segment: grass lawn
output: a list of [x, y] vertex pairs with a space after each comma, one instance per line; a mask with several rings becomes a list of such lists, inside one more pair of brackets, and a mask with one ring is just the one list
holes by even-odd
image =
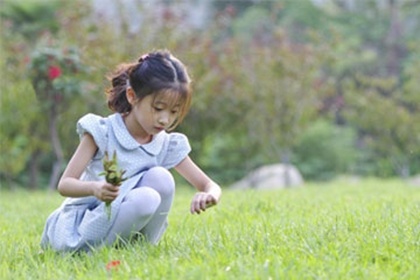
[[[266, 191], [237, 191], [225, 190], [221, 204], [201, 215], [189, 215], [189, 204], [193, 191], [185, 187], [178, 189], [174, 207], [169, 217], [169, 228], [158, 247], [140, 243], [126, 249], [103, 248], [90, 255], [61, 255], [49, 251], [39, 255], [39, 241], [46, 218], [63, 200], [57, 193], [15, 191], [0, 191], [0, 279], [214, 279], [420, 279], [420, 188], [410, 187], [399, 181], [366, 180], [358, 182], [337, 181], [323, 185], [310, 185], [297, 189]], [[118, 267], [107, 272], [106, 265], [111, 261], [120, 261]]]

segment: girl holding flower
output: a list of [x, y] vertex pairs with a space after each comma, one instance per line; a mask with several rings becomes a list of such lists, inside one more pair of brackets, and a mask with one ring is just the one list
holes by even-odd
[[[112, 85], [107, 92], [108, 105], [114, 113], [106, 117], [90, 114], [85, 115], [77, 122], [77, 131], [80, 137], [80, 143], [67, 166], [58, 184], [60, 194], [67, 197], [63, 204], [49, 216], [42, 236], [41, 247], [60, 251], [86, 251], [102, 245], [112, 245], [118, 240], [128, 241], [139, 235], [143, 236], [148, 242], [156, 244], [162, 236], [167, 226], [167, 219], [174, 197], [175, 183], [169, 169], [173, 168], [198, 190], [191, 201], [190, 212], [198, 214], [219, 202], [221, 195], [221, 188], [202, 171], [191, 159], [188, 155], [191, 149], [187, 137], [181, 133], [171, 132], [183, 119], [188, 112], [191, 101], [190, 79], [184, 65], [167, 51], [157, 51], [142, 56], [137, 62], [120, 65], [110, 78]], [[125, 170], [125, 179], [119, 187], [106, 182], [100, 174], [103, 170], [102, 161], [105, 154], [117, 154], [119, 168]], [[111, 217], [106, 216], [105, 204], [111, 202]]]

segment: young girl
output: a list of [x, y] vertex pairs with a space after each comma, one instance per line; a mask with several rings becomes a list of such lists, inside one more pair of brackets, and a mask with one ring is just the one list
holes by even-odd
[[[199, 213], [218, 203], [221, 195], [221, 188], [213, 181], [189, 158], [190, 146], [185, 135], [178, 133], [167, 133], [181, 122], [189, 109], [191, 98], [190, 80], [184, 65], [167, 51], [160, 51], [143, 55], [136, 63], [120, 65], [111, 78], [112, 86], [107, 92], [108, 105], [115, 113], [105, 118], [88, 113], [77, 122], [77, 130], [81, 140], [79, 145], [60, 179], [58, 190], [62, 196], [69, 197], [48, 217], [40, 246], [58, 251], [86, 251], [102, 245], [112, 245], [118, 240], [128, 241], [140, 234], [150, 243], [155, 244], [159, 241], [167, 226], [167, 217], [173, 201], [175, 184], [173, 178], [168, 169], [174, 168], [190, 183], [198, 190], [191, 202], [191, 213]], [[98, 175], [103, 171], [103, 158], [106, 152], [111, 156], [116, 151], [119, 168], [127, 171], [123, 176], [127, 179], [118, 187], [106, 182], [103, 176]], [[111, 216], [108, 217], [104, 202], [111, 202]]]

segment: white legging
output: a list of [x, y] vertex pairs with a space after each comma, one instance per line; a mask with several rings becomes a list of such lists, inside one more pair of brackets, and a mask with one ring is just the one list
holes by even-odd
[[118, 237], [127, 242], [132, 237], [140, 233], [144, 236], [147, 241], [153, 244], [157, 243], [166, 229], [167, 217], [171, 207], [174, 195], [175, 187], [175, 183], [173, 177], [169, 171], [162, 167], [154, 167], [146, 171], [136, 188], [129, 192], [122, 202], [120, 209], [117, 215], [116, 220], [109, 233], [106, 240], [106, 244], [114, 244]]

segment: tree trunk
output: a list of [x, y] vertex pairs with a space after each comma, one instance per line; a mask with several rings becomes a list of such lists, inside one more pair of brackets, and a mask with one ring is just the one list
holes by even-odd
[[57, 106], [55, 103], [52, 105], [49, 123], [49, 128], [51, 141], [54, 153], [56, 157], [56, 160], [53, 165], [52, 172], [49, 183], [49, 189], [54, 190], [58, 183], [60, 177], [61, 171], [61, 167], [63, 163], [63, 153], [61, 144], [59, 138], [57, 127], [57, 121], [58, 115], [57, 110]]
[[387, 69], [388, 75], [393, 76], [399, 76], [400, 72], [400, 63], [402, 56], [402, 48], [401, 44], [402, 30], [401, 24], [399, 19], [398, 8], [395, 0], [389, 0], [390, 18], [390, 24], [386, 40], [387, 44], [386, 49], [387, 47]]
[[8, 187], [10, 190], [14, 191], [16, 187], [15, 186], [13, 183], [12, 179], [11, 177], [6, 175], [4, 178], [4, 181], [0, 179], [0, 192], [4, 187]]
[[35, 150], [31, 155], [29, 163], [30, 174], [30, 178], [29, 185], [28, 187], [32, 190], [34, 190], [38, 188], [39, 169], [38, 165], [38, 161], [40, 153], [39, 150]]

